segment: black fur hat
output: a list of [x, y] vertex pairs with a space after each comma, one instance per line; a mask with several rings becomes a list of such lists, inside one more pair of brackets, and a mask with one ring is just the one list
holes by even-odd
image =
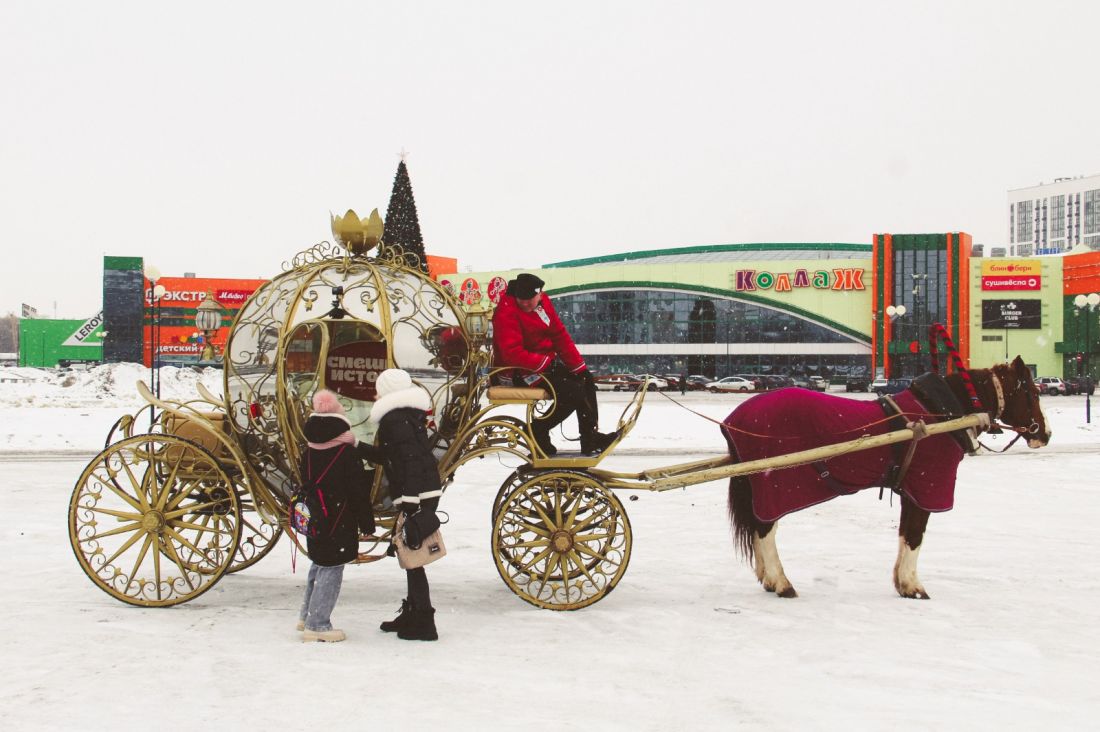
[[508, 282], [506, 293], [520, 299], [526, 300], [533, 297], [541, 292], [545, 282], [536, 276], [528, 273], [522, 273], [515, 279]]

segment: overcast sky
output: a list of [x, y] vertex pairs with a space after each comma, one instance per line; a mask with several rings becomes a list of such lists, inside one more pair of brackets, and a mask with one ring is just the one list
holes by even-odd
[[4, 251], [0, 314], [28, 302], [50, 317], [84, 317], [100, 310], [103, 254], [141, 256], [168, 275], [271, 277], [292, 254], [330, 236], [328, 211], [386, 209], [401, 148], [405, 150], [428, 253], [458, 257], [462, 269], [508, 268], [641, 249], [747, 242], [870, 242], [873, 234], [966, 231], [988, 246], [1005, 243], [1006, 191], [1059, 177], [1100, 173], [1100, 95], [1097, 84], [1100, 3], [1096, 2], [597, 2], [188, 2], [4, 2], [0, 7], [3, 133], [0, 137], [0, 239]]

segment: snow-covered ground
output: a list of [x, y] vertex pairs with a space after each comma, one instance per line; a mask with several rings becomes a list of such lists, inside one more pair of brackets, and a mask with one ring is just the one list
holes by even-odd
[[[292, 572], [289, 544], [186, 605], [161, 610], [130, 608], [99, 591], [81, 572], [68, 545], [65, 514], [72, 485], [118, 415], [140, 404], [130, 386], [147, 371], [115, 367], [108, 389], [96, 375], [63, 387], [61, 376], [25, 384], [0, 384], [0, 480], [7, 498], [0, 536], [0, 577], [9, 610], [9, 631], [0, 637], [5, 670], [0, 685], [4, 729], [200, 729], [204, 728], [449, 729], [880, 729], [898, 726], [920, 729], [1095, 729], [1100, 707], [1094, 668], [1100, 643], [1100, 571], [1096, 563], [1100, 420], [1084, 425], [1084, 397], [1043, 397], [1055, 435], [1049, 448], [967, 458], [961, 466], [955, 511], [932, 517], [919, 565], [931, 601], [901, 600], [891, 585], [898, 509], [868, 490], [784, 518], [778, 538], [785, 568], [801, 597], [785, 601], [763, 591], [731, 550], [723, 481], [626, 501], [635, 539], [629, 571], [614, 593], [586, 610], [563, 613], [539, 610], [513, 596], [495, 572], [488, 544], [491, 498], [512, 467], [490, 459], [464, 466], [444, 499], [449, 557], [429, 569], [440, 642], [408, 643], [376, 630], [404, 597], [404, 576], [393, 561], [349, 568], [334, 620], [350, 637], [342, 644], [300, 644], [293, 629], [304, 580], [303, 562]], [[637, 428], [602, 466], [631, 472], [722, 452], [724, 444], [716, 426], [657, 395], [649, 395]], [[691, 394], [683, 402], [698, 412], [719, 420], [744, 396]], [[163, 393], [180, 397], [193, 393], [194, 373], [165, 369]], [[627, 395], [600, 394], [605, 426], [626, 403]], [[218, 392], [219, 373], [199, 376]]]

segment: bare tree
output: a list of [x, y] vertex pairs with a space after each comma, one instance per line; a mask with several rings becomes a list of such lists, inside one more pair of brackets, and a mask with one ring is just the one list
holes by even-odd
[[18, 351], [18, 332], [19, 318], [11, 312], [0, 318], [0, 353], [14, 353]]

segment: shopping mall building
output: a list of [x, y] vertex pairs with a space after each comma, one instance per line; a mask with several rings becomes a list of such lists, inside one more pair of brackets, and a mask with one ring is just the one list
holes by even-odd
[[[902, 376], [919, 374], [929, 368], [928, 325], [945, 323], [967, 365], [982, 368], [1020, 353], [1036, 375], [1076, 376], [1097, 350], [1100, 333], [1096, 311], [1080, 310], [1074, 304], [1075, 295], [1100, 290], [1100, 252], [1016, 259], [974, 257], [969, 234], [947, 234], [878, 234], [870, 244], [831, 243], [739, 244], [645, 251], [553, 263], [527, 270], [542, 278], [558, 312], [594, 372], [692, 373], [718, 378], [737, 373], [818, 374], [834, 379], [851, 374]], [[465, 273], [445, 277], [461, 297], [472, 300], [490, 291], [494, 278], [511, 279], [518, 271]], [[1094, 378], [1099, 364], [1090, 365]]]
[[[1036, 375], [1075, 376], [1087, 367], [1096, 378], [1100, 312], [1075, 306], [1076, 295], [1100, 292], [1100, 252], [1075, 250], [1057, 255], [1009, 259], [974, 256], [969, 234], [876, 234], [870, 244], [847, 243], [730, 244], [635, 252], [546, 264], [524, 270], [542, 277], [559, 313], [594, 372], [688, 373], [717, 377], [740, 373], [819, 374], [836, 380], [850, 374], [903, 376], [918, 374], [929, 367], [927, 325], [938, 322], [947, 326], [966, 364], [980, 368], [1020, 353]], [[103, 311], [82, 321], [21, 320], [20, 325], [20, 364], [50, 367], [65, 359], [150, 362], [154, 351], [161, 363], [197, 364], [204, 348], [194, 321], [199, 303], [210, 293], [220, 306], [224, 324], [212, 340], [223, 344], [231, 318], [263, 280], [181, 277], [163, 277], [164, 296], [155, 301], [139, 257], [104, 257]], [[430, 258], [434, 275], [468, 303], [488, 300], [488, 293], [519, 270], [458, 273], [455, 259]]]

